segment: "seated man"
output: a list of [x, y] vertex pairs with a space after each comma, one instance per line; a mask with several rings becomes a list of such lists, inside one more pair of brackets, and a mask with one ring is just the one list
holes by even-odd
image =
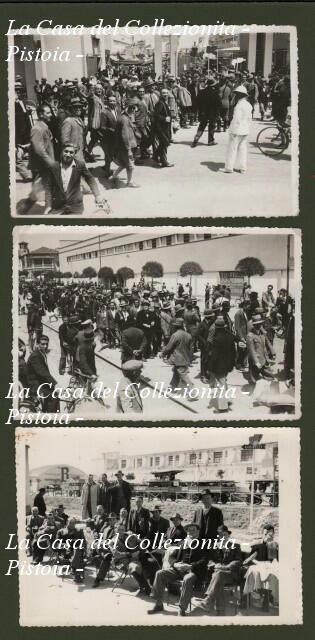
[[216, 557], [216, 561], [210, 561], [207, 567], [213, 571], [211, 579], [206, 592], [206, 596], [198, 603], [198, 607], [209, 613], [215, 604], [217, 615], [224, 615], [225, 610], [224, 587], [227, 585], [233, 585], [238, 584], [240, 577], [240, 570], [242, 558], [240, 545], [234, 543], [234, 548], [231, 546], [224, 548], [229, 540], [231, 532], [226, 525], [221, 525], [218, 529], [220, 540], [222, 544], [222, 549], [217, 549]]
[[263, 597], [262, 607], [267, 612], [269, 608], [270, 594], [274, 603], [278, 603], [279, 595], [279, 576], [278, 553], [278, 544], [274, 539], [274, 528], [271, 524], [267, 524], [263, 528], [262, 542], [252, 546], [250, 556], [243, 562], [244, 567], [249, 567], [246, 573], [245, 578], [244, 595], [250, 594], [254, 591], [261, 593]]
[[[138, 495], [136, 499], [135, 508], [130, 509], [128, 520], [128, 530], [137, 534], [143, 534], [143, 538], [147, 536], [149, 532], [150, 511], [143, 507], [143, 497]], [[140, 521], [144, 520], [146, 524], [146, 531], [143, 531], [143, 521], [140, 529]]]
[[[63, 540], [64, 546], [60, 548], [64, 551], [64, 558], [69, 561], [74, 575], [74, 581], [77, 583], [81, 583], [84, 578], [84, 556], [86, 548], [86, 541], [83, 530], [76, 527], [76, 523], [75, 518], [69, 518], [68, 525], [64, 528], [59, 530], [57, 534], [57, 538]], [[76, 543], [79, 539], [82, 543]]]
[[185, 526], [187, 535], [186, 539], [176, 545], [169, 547], [165, 554], [163, 562], [163, 568], [157, 571], [154, 582], [152, 591], [152, 595], [156, 602], [153, 609], [149, 610], [147, 614], [154, 614], [164, 611], [163, 600], [165, 587], [174, 582], [182, 581], [180, 594], [178, 615], [184, 616], [192, 595], [195, 584], [202, 579], [206, 572], [208, 555], [208, 551], [199, 547], [190, 550], [189, 545], [190, 540], [198, 538], [199, 532], [198, 524], [190, 523]]
[[[32, 551], [33, 559], [32, 564], [39, 564], [43, 561], [45, 553], [49, 548], [53, 541], [56, 539], [58, 528], [55, 522], [54, 513], [49, 513], [46, 519], [38, 530], [35, 534], [32, 546]], [[45, 538], [40, 537], [45, 535]]]
[[60, 528], [66, 526], [69, 516], [64, 512], [64, 508], [63, 504], [59, 504], [57, 508], [54, 513], [56, 525]]
[[171, 539], [174, 543], [177, 543], [187, 537], [187, 533], [185, 529], [182, 524], [183, 518], [179, 513], [176, 513], [175, 516], [170, 518], [170, 520], [172, 523], [167, 532], [167, 539]]
[[[109, 570], [112, 558], [112, 551], [110, 547], [101, 548], [101, 547], [97, 555], [98, 565], [98, 569], [92, 588], [97, 588], [100, 584], [105, 578]], [[102, 528], [99, 533], [100, 533], [99, 537], [104, 541], [111, 540], [115, 536], [116, 532], [117, 517], [115, 513], [111, 512], [108, 517], [108, 520]]]
[[26, 526], [26, 531], [27, 533], [26, 538], [29, 542], [28, 552], [29, 551], [28, 555], [31, 555], [30, 546], [31, 548], [34, 538], [34, 537], [39, 529], [43, 524], [44, 520], [43, 516], [39, 515], [38, 507], [32, 507], [31, 515], [27, 517]]
[[101, 505], [97, 505], [96, 512], [96, 514], [92, 520], [91, 518], [91, 527], [94, 532], [98, 535], [103, 529], [106, 524], [107, 526], [107, 514], [106, 514], [103, 506]]

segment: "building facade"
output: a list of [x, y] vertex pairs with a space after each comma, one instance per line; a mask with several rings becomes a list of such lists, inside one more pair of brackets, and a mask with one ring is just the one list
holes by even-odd
[[117, 453], [103, 453], [104, 465], [104, 471], [111, 477], [118, 469], [122, 470], [126, 477], [131, 476], [138, 482], [152, 480], [157, 473], [176, 471], [178, 480], [186, 482], [203, 482], [221, 479], [227, 481], [246, 482], [254, 476], [255, 480], [268, 481], [278, 480], [278, 444], [274, 442], [262, 444], [263, 448], [256, 449], [248, 448], [244, 442], [245, 447], [240, 445], [235, 446], [208, 448], [151, 453], [139, 455], [129, 455]]
[[27, 242], [19, 242], [19, 270], [28, 271], [28, 275], [31, 277], [50, 271], [56, 271], [59, 267], [59, 262], [58, 251], [45, 247], [41, 247], [33, 251], [30, 251]]
[[261, 294], [269, 283], [277, 290], [282, 287], [287, 288], [287, 280], [289, 280], [289, 290], [294, 296], [294, 237], [280, 234], [242, 235], [197, 233], [193, 234], [175, 233], [166, 234], [165, 229], [163, 233], [159, 232], [115, 234], [103, 234], [64, 245], [59, 249], [59, 262], [61, 272], [81, 273], [85, 267], [91, 266], [98, 272], [101, 267], [106, 266], [111, 267], [115, 274], [120, 267], [129, 267], [134, 271], [134, 277], [127, 282], [127, 286], [140, 279], [143, 267], [147, 261], [157, 261], [163, 266], [164, 274], [159, 283], [164, 282], [170, 290], [175, 289], [179, 282], [187, 283], [189, 279], [180, 277], [180, 267], [187, 261], [197, 262], [203, 271], [202, 275], [192, 277], [193, 295], [203, 295], [206, 282], [215, 285], [220, 283], [231, 286], [232, 295], [236, 297], [240, 294], [245, 277], [236, 270], [237, 263], [243, 258], [253, 256], [260, 259], [265, 268], [265, 274], [261, 276], [253, 276], [251, 280], [252, 288]]

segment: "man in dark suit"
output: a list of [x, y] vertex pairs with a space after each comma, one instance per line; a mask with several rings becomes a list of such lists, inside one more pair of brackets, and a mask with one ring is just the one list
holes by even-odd
[[197, 524], [199, 528], [199, 540], [208, 539], [214, 540], [217, 536], [218, 527], [223, 524], [223, 516], [222, 512], [219, 508], [212, 506], [212, 497], [210, 492], [207, 488], [200, 496], [200, 500], [202, 501], [203, 507], [196, 510], [192, 521]]
[[146, 537], [149, 533], [150, 519], [150, 511], [143, 507], [143, 498], [139, 495], [136, 500], [136, 504], [135, 508], [131, 509], [129, 515], [128, 520], [127, 529], [137, 534], [141, 534], [142, 537]]
[[27, 550], [27, 555], [32, 555], [31, 548], [34, 537], [38, 530], [43, 524], [44, 520], [44, 516], [39, 514], [39, 510], [37, 506], [33, 506], [32, 509], [31, 515], [27, 517], [26, 528], [27, 533], [26, 538], [29, 542], [29, 546]]
[[200, 122], [194, 139], [192, 145], [193, 148], [197, 146], [199, 140], [208, 124], [208, 146], [217, 145], [214, 138], [214, 134], [216, 126], [216, 121], [220, 112], [221, 106], [221, 102], [218, 90], [218, 83], [213, 77], [212, 79], [208, 79], [206, 87], [199, 92], [198, 99], [198, 106]]
[[122, 331], [121, 346], [121, 356], [122, 364], [134, 358], [138, 359], [142, 359], [145, 351], [147, 342], [144, 334], [143, 330], [135, 326], [136, 322], [136, 318], [129, 316], [128, 322], [128, 326]]
[[155, 320], [153, 312], [149, 308], [149, 300], [143, 300], [142, 303], [141, 308], [137, 315], [137, 324], [139, 328], [143, 331], [146, 341], [146, 347], [144, 353], [144, 357], [147, 358], [151, 356], [152, 344], [153, 336], [153, 332], [155, 324]]
[[[198, 606], [209, 613], [214, 605], [215, 605], [217, 615], [224, 615], [225, 609], [224, 587], [227, 585], [235, 585], [239, 583], [240, 577], [240, 570], [242, 561], [242, 557], [240, 545], [229, 539], [232, 532], [223, 524], [219, 529], [220, 544], [222, 548], [216, 550], [216, 554], [215, 561], [209, 564], [208, 567], [213, 569], [212, 576], [206, 592], [205, 598], [201, 600]], [[229, 542], [234, 545], [229, 546]]]
[[44, 487], [42, 487], [35, 496], [34, 501], [34, 507], [36, 507], [38, 511], [39, 516], [45, 518], [46, 514], [46, 504], [44, 499], [44, 495], [46, 491]]
[[124, 473], [119, 470], [115, 475], [117, 479], [116, 484], [110, 488], [110, 509], [118, 516], [121, 509], [126, 508], [129, 514], [130, 509], [130, 505], [132, 493], [132, 489], [129, 483], [123, 480]]
[[109, 512], [110, 502], [110, 483], [109, 483], [107, 478], [107, 474], [103, 473], [105, 474], [102, 474], [101, 481], [98, 486], [98, 492], [97, 503], [102, 506], [106, 514]]
[[172, 523], [167, 532], [167, 539], [177, 542], [184, 539], [186, 537], [187, 533], [185, 529], [182, 524], [183, 518], [179, 513], [176, 513], [175, 516], [171, 517], [170, 520]]
[[[56, 413], [59, 408], [59, 402], [58, 398], [51, 397], [57, 382], [50, 373], [47, 360], [47, 355], [49, 343], [49, 338], [45, 335], [41, 335], [38, 348], [33, 351], [30, 355], [27, 364], [27, 373], [31, 396], [36, 399], [39, 399], [39, 396], [46, 396], [41, 398], [42, 402], [42, 410], [46, 413]], [[46, 385], [41, 388], [39, 392], [38, 391], [39, 385]]]
[[[152, 550], [152, 554], [158, 561], [160, 567], [162, 564], [162, 554], [160, 549], [154, 549], [155, 536], [158, 534], [167, 534], [170, 524], [169, 520], [165, 518], [161, 515], [161, 508], [157, 504], [151, 512], [152, 517], [151, 517], [148, 537], [150, 541], [150, 550]], [[159, 535], [158, 536], [156, 545], [159, 543]]]
[[148, 614], [152, 614], [159, 613], [164, 611], [163, 601], [165, 587], [173, 583], [181, 582], [178, 615], [184, 616], [192, 595], [194, 587], [198, 580], [202, 580], [206, 573], [208, 551], [199, 547], [191, 548], [191, 540], [197, 540], [199, 527], [196, 523], [189, 523], [185, 526], [187, 537], [180, 543], [175, 544], [167, 549], [163, 561], [163, 568], [156, 572], [152, 591], [152, 595], [156, 602], [153, 608], [148, 611]]
[[[98, 570], [92, 588], [97, 588], [104, 579], [106, 575], [109, 570], [112, 558], [113, 557], [112, 550], [104, 545], [104, 548], [100, 547], [100, 549], [97, 560], [98, 560]], [[102, 534], [102, 541], [109, 541], [114, 537], [115, 533], [115, 527], [117, 520], [116, 514], [112, 512], [109, 514], [108, 523], [101, 529], [100, 534]]]
[[117, 104], [117, 100], [114, 94], [108, 97], [108, 105], [101, 114], [100, 125], [100, 131], [102, 138], [102, 147], [104, 152], [105, 160], [104, 170], [106, 178], [109, 178], [113, 172], [110, 167], [113, 158], [116, 141], [116, 134], [118, 118], [120, 117], [121, 113], [120, 109]]
[[167, 149], [171, 142], [171, 113], [168, 104], [169, 91], [164, 88], [161, 92], [160, 98], [154, 109], [154, 134], [158, 142], [158, 147], [156, 150], [154, 159], [161, 168], [175, 166], [167, 161]]
[[245, 301], [240, 303], [238, 311], [236, 311], [234, 318], [234, 326], [236, 338], [237, 348], [237, 355], [236, 366], [239, 370], [243, 371], [245, 368], [247, 360], [247, 353], [246, 344], [248, 329], [248, 324], [247, 309], [250, 303]]
[[81, 183], [81, 178], [83, 178], [89, 186], [94, 196], [96, 205], [102, 206], [105, 201], [101, 195], [96, 181], [82, 160], [75, 158], [76, 148], [71, 143], [66, 143], [63, 148], [60, 162], [54, 162], [51, 168], [48, 181], [48, 201], [45, 213], [64, 214], [83, 214], [83, 199], [80, 187]]
[[209, 331], [211, 326], [215, 320], [215, 311], [209, 308], [205, 308], [204, 313], [204, 318], [200, 323], [197, 329], [195, 338], [198, 340], [200, 348], [200, 375], [201, 381], [207, 381], [208, 375], [208, 369], [207, 365], [208, 359], [208, 351], [207, 342]]

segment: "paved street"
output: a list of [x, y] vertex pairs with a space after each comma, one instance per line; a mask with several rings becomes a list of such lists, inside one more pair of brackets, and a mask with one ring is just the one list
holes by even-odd
[[[278, 216], [295, 215], [298, 211], [293, 205], [291, 181], [292, 162], [289, 149], [275, 159], [263, 155], [256, 145], [257, 133], [270, 122], [263, 123], [257, 119], [252, 124], [248, 149], [248, 171], [244, 176], [238, 173], [226, 174], [220, 171], [224, 166], [228, 133], [216, 133], [217, 146], [209, 147], [207, 143], [207, 132], [204, 133], [197, 147], [193, 149], [190, 146], [196, 131], [196, 126], [179, 130], [174, 137], [174, 142], [169, 148], [168, 159], [175, 167], [163, 169], [155, 167], [151, 160], [147, 160], [143, 166], [135, 166], [134, 180], [140, 188], [126, 189], [126, 180], [120, 180], [120, 189], [113, 188], [112, 183], [104, 178], [102, 168], [103, 162], [101, 149], [96, 147], [94, 151], [99, 158], [96, 163], [88, 164], [104, 192], [112, 213], [105, 215], [106, 219], [113, 217], [121, 219], [151, 217], [197, 217], [210, 216], [214, 217], [229, 216]], [[84, 217], [104, 217], [104, 212], [97, 209], [92, 195], [84, 195]], [[19, 176], [16, 188], [17, 203], [29, 193], [30, 185], [21, 183]], [[42, 215], [45, 203], [38, 204], [30, 210], [29, 215]], [[125, 172], [120, 176], [124, 178]]]
[[[190, 369], [190, 376], [195, 386], [200, 390], [200, 395], [204, 389], [204, 397], [200, 396], [198, 400], [191, 402], [183, 397], [177, 400], [151, 396], [143, 400], [143, 418], [151, 420], [182, 419], [249, 419], [262, 419], [270, 416], [270, 409], [266, 406], [253, 406], [250, 389], [246, 379], [242, 373], [236, 369], [228, 375], [228, 387], [234, 387], [235, 398], [233, 398], [229, 413], [217, 414], [213, 405], [209, 409], [209, 399], [206, 394], [208, 386], [200, 381], [199, 355], [194, 361]], [[117, 381], [121, 378], [120, 365], [120, 350], [105, 348], [96, 335], [96, 347], [95, 352], [97, 356], [96, 361], [98, 380], [103, 382], [104, 386], [114, 388]], [[69, 381], [69, 374], [59, 376], [58, 369], [60, 352], [59, 341], [57, 331], [59, 322], [50, 322], [48, 316], [43, 317], [44, 331], [50, 338], [50, 352], [48, 356], [49, 367], [59, 386], [63, 388], [67, 388]], [[84, 403], [80, 403], [74, 414], [75, 418], [79, 417], [99, 419], [116, 419], [119, 415], [116, 411], [116, 397], [108, 396], [105, 401], [105, 409], [97, 401]], [[155, 383], [164, 383], [167, 389], [172, 375], [171, 367], [158, 357], [150, 359], [144, 363], [143, 374], [144, 380], [153, 387]], [[273, 369], [275, 373], [283, 368], [283, 340], [275, 338], [274, 346], [276, 353], [276, 359]], [[28, 338], [26, 327], [26, 316], [22, 314], [19, 318], [19, 335], [27, 344]], [[267, 391], [271, 389], [270, 383], [266, 381], [264, 388]], [[139, 419], [139, 415], [134, 413], [132, 417]], [[232, 309], [231, 317], [234, 317], [235, 309]]]

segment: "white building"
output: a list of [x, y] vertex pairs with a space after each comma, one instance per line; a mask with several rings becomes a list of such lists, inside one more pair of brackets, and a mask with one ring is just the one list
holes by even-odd
[[115, 274], [120, 267], [129, 267], [134, 271], [134, 277], [127, 282], [127, 286], [140, 279], [143, 267], [147, 261], [157, 261], [163, 266], [164, 274], [159, 283], [165, 282], [167, 287], [174, 290], [179, 282], [187, 283], [190, 278], [180, 278], [180, 267], [187, 261], [197, 262], [203, 271], [202, 275], [192, 277], [193, 295], [203, 295], [207, 281], [213, 285], [221, 283], [231, 287], [233, 296], [239, 296], [246, 277], [235, 270], [240, 259], [247, 257], [256, 257], [261, 261], [265, 269], [264, 276], [251, 276], [251, 287], [260, 294], [266, 290], [267, 284], [273, 284], [275, 291], [282, 287], [287, 288], [287, 280], [289, 280], [289, 291], [294, 297], [294, 237], [283, 234], [243, 234], [175, 233], [164, 228], [163, 231], [147, 230], [142, 233], [118, 233], [102, 234], [84, 238], [63, 246], [59, 250], [59, 263], [61, 271], [81, 274], [84, 268], [90, 266], [98, 272], [101, 267], [106, 266], [111, 267]]

